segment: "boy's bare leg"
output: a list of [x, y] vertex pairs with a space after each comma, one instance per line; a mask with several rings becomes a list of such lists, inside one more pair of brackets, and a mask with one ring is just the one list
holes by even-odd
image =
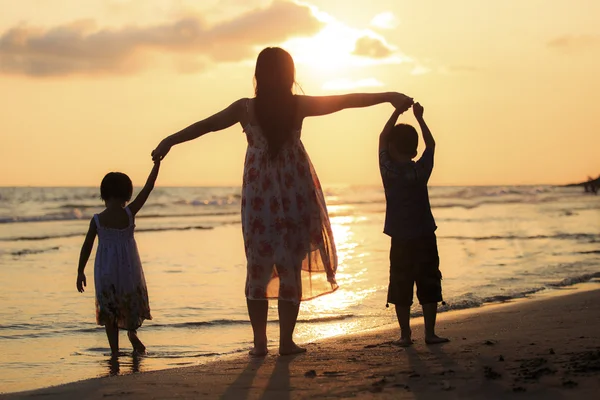
[[412, 333], [410, 327], [410, 311], [411, 307], [409, 306], [396, 305], [395, 308], [398, 321], [400, 326], [401, 332], [401, 336], [399, 340], [393, 343], [404, 348], [413, 344], [411, 336]]
[[118, 328], [115, 322], [107, 322], [105, 325], [105, 329], [111, 350], [112, 356], [118, 356], [119, 352], [119, 347]]
[[447, 338], [440, 337], [435, 334], [435, 327], [437, 312], [437, 303], [429, 303], [422, 305], [425, 327], [425, 340], [426, 344], [436, 344], [449, 342], [449, 339]]
[[134, 330], [129, 330], [128, 333], [128, 337], [130, 341], [135, 352], [139, 354], [145, 354], [146, 350], [146, 348], [139, 338], [138, 339], [137, 332]]

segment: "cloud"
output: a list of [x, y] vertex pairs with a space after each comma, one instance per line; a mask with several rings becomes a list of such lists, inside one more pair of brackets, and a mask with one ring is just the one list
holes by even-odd
[[437, 72], [441, 74], [467, 74], [481, 72], [482, 70], [481, 68], [476, 66], [463, 64], [461, 65], [457, 65], [441, 66], [437, 68]]
[[349, 79], [342, 78], [327, 82], [321, 87], [325, 90], [333, 90], [331, 91], [340, 90], [352, 90], [360, 88], [371, 87], [379, 87], [384, 86], [382, 82], [374, 78], [368, 78], [354, 81]]
[[360, 56], [375, 58], [387, 58], [393, 54], [393, 50], [389, 47], [380, 39], [372, 37], [367, 36], [363, 36], [356, 40], [355, 44], [355, 48], [353, 54]]
[[480, 68], [475, 66], [469, 65], [452, 65], [447, 68], [452, 72], [476, 72], [480, 70]]
[[398, 21], [392, 12], [385, 12], [377, 15], [371, 20], [370, 24], [375, 27], [382, 29], [393, 29], [398, 26]]
[[428, 73], [431, 72], [431, 68], [425, 66], [419, 65], [417, 65], [412, 69], [411, 74], [414, 75], [423, 75]]
[[600, 35], [565, 35], [563, 36], [557, 37], [551, 40], [547, 43], [549, 47], [560, 50], [565, 51], [570, 51], [583, 50], [589, 48], [596, 47], [600, 46]]
[[14, 27], [0, 36], [0, 72], [38, 76], [52, 76], [82, 73], [109, 73], [116, 74], [137, 71], [145, 66], [142, 55], [149, 52], [172, 53], [183, 55], [199, 55], [211, 61], [239, 61], [256, 55], [256, 46], [279, 43], [297, 35], [311, 35], [319, 31], [323, 24], [316, 19], [308, 7], [289, 2], [276, 1], [265, 8], [253, 10], [210, 27], [200, 18], [193, 15], [181, 18], [173, 22], [151, 25], [143, 27], [131, 26], [115, 29], [97, 29], [92, 21], [81, 21], [44, 30], [23, 26]]

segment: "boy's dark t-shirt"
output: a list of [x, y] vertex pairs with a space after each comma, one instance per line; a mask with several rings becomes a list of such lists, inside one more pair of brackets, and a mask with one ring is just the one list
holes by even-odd
[[437, 227], [431, 211], [428, 193], [427, 184], [433, 168], [434, 160], [434, 149], [427, 148], [417, 162], [412, 161], [397, 163], [392, 160], [387, 150], [382, 150], [379, 155], [380, 170], [386, 197], [386, 212], [384, 233], [390, 236], [405, 239], [414, 239], [434, 233]]

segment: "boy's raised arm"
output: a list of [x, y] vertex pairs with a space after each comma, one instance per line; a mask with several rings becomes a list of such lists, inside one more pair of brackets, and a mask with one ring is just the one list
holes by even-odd
[[389, 136], [392, 129], [395, 125], [399, 116], [402, 112], [398, 109], [395, 109], [393, 113], [385, 125], [380, 135], [379, 140], [379, 153], [384, 150], [388, 149]]
[[413, 110], [415, 117], [421, 128], [423, 136], [424, 144], [425, 142], [426, 147], [432, 150], [435, 148], [436, 144], [431, 132], [428, 127], [424, 120], [423, 116], [424, 110], [423, 106], [418, 102], [413, 105]]
[[154, 162], [154, 166], [150, 173], [148, 177], [145, 185], [135, 199], [130, 203], [128, 207], [132, 214], [136, 215], [143, 206], [147, 200], [150, 194], [154, 187], [155, 182], [157, 178], [160, 166], [160, 161], [158, 160]]

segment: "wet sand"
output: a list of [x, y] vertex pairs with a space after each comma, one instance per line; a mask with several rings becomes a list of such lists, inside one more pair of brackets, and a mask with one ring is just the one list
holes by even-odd
[[390, 342], [398, 337], [398, 330], [383, 330], [334, 338], [308, 345], [308, 354], [280, 357], [273, 354], [258, 360], [244, 356], [199, 366], [88, 380], [40, 390], [0, 396], [1, 399], [103, 399], [116, 397], [122, 399], [253, 399], [356, 398], [399, 399], [479, 398], [483, 399], [524, 398], [555, 399], [569, 398], [586, 399], [596, 398], [600, 389], [600, 291], [597, 285], [589, 284], [582, 290], [561, 290], [559, 295], [550, 296], [544, 295], [507, 304], [488, 306], [475, 310], [445, 313], [438, 316], [438, 335], [450, 337], [451, 343], [427, 347], [423, 340], [422, 319], [415, 319], [413, 323], [414, 346], [404, 349], [395, 346]]

